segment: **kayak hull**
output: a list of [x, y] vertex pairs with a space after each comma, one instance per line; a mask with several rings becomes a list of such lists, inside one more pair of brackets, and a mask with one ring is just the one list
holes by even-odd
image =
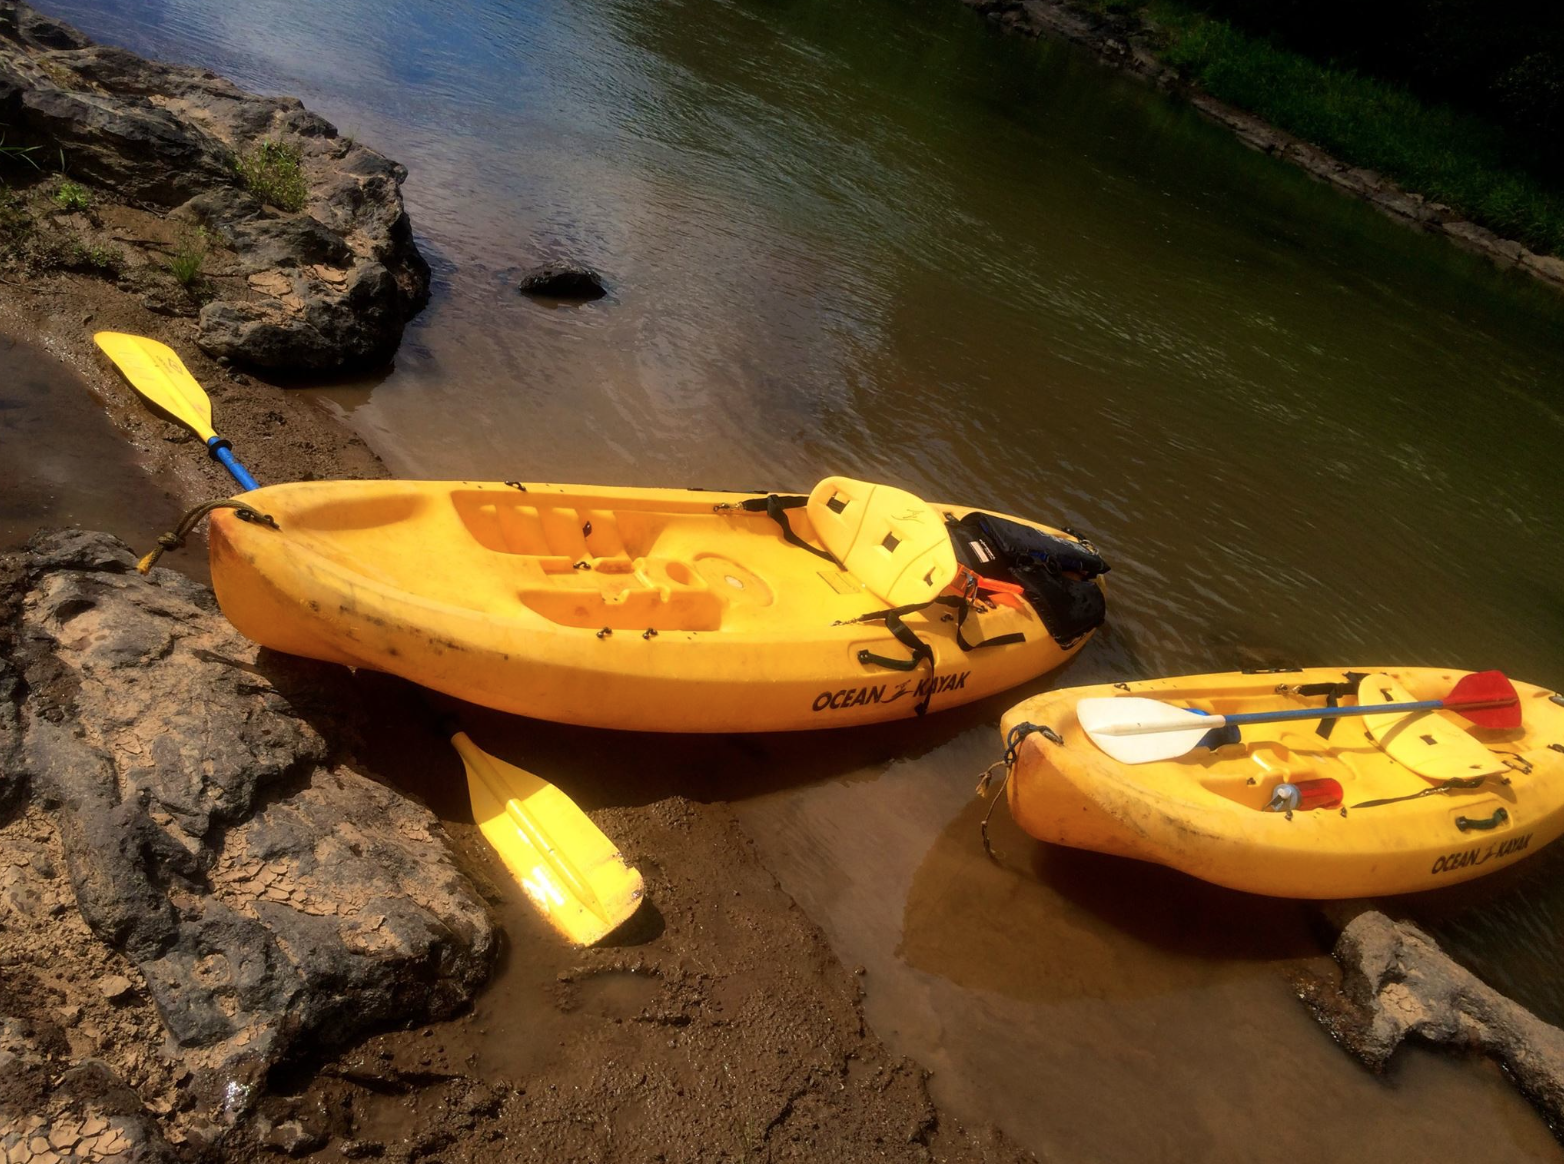
[[[995, 606], [969, 616], [961, 633], [969, 645], [1011, 633], [1023, 636], [1017, 644], [963, 651], [949, 606], [909, 615], [905, 622], [932, 650], [933, 663], [905, 671], [859, 659], [862, 651], [897, 661], [909, 655], [881, 622], [844, 624], [885, 606], [832, 564], [784, 540], [779, 525], [765, 514], [729, 508], [754, 495], [700, 491], [462, 482], [316, 482], [273, 486], [244, 495], [246, 503], [276, 519], [277, 530], [221, 510], [211, 516], [210, 551], [214, 588], [225, 615], [247, 637], [275, 650], [390, 673], [479, 705], [547, 720], [640, 731], [729, 732], [795, 730], [882, 722], [961, 704], [1006, 690], [1066, 662], [1086, 638], [1061, 646], [1030, 607]], [[812, 535], [803, 511], [794, 511], [791, 527], [803, 538]]]
[[[1148, 697], [1216, 714], [1324, 706], [1324, 697], [1293, 694], [1292, 688], [1343, 681], [1344, 670], [1316, 668], [1284, 673], [1203, 675], [1054, 691], [1019, 704], [1002, 718], [1004, 733], [1025, 724], [1049, 726], [1062, 743], [1034, 731], [1022, 740], [1007, 788], [1011, 812], [1022, 828], [1042, 841], [1158, 863], [1229, 888], [1278, 897], [1329, 899], [1414, 892], [1465, 881], [1512, 865], [1564, 834], [1564, 751], [1564, 709], [1553, 692], [1518, 682], [1523, 726], [1502, 732], [1471, 728], [1449, 711], [1421, 712], [1457, 725], [1486, 749], [1485, 777], [1472, 788], [1446, 789], [1447, 773], [1430, 767], [1428, 776], [1388, 756], [1355, 718], [1338, 721], [1328, 740], [1317, 733], [1318, 720], [1245, 726], [1241, 743], [1195, 750], [1175, 760], [1125, 766], [1109, 758], [1083, 733], [1073, 710], [1082, 697]], [[1335, 779], [1344, 791], [1339, 804], [1291, 813], [1264, 811], [1278, 783]], [[1387, 676], [1417, 699], [1440, 699], [1467, 672], [1433, 668], [1369, 668], [1371, 674]]]

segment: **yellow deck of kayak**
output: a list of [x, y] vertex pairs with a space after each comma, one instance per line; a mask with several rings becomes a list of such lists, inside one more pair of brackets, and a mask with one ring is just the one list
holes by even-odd
[[[1337, 898], [1418, 891], [1471, 879], [1509, 866], [1564, 833], [1564, 707], [1553, 692], [1518, 682], [1523, 727], [1504, 731], [1473, 729], [1452, 712], [1434, 711], [1406, 717], [1402, 730], [1387, 734], [1384, 715], [1370, 736], [1361, 718], [1343, 718], [1327, 740], [1316, 732], [1317, 721], [1244, 726], [1241, 743], [1195, 750], [1175, 760], [1127, 766], [1112, 760], [1085, 737], [1073, 709], [1084, 696], [1139, 696], [1218, 714], [1325, 705], [1324, 697], [1305, 698], [1289, 691], [1299, 685], [1343, 681], [1344, 670], [1317, 668], [1285, 673], [1208, 675], [1060, 690], [1020, 703], [1003, 717], [1004, 732], [1023, 722], [1047, 726], [1060, 735], [1060, 745], [1035, 732], [1022, 743], [1008, 786], [1010, 810], [1023, 829], [1044, 841], [1161, 863], [1217, 884], [1256, 893], [1297, 898]], [[1343, 806], [1282, 814], [1263, 810], [1277, 784], [1326, 777], [1343, 785]], [[1423, 668], [1357, 668], [1388, 679], [1374, 690], [1403, 691], [1415, 700], [1441, 699], [1466, 672]], [[1484, 775], [1479, 786], [1369, 807], [1355, 805], [1434, 789], [1454, 775]]]
[[[935, 711], [1002, 691], [1060, 665], [1081, 645], [1059, 646], [1033, 610], [999, 605], [968, 616], [963, 633], [969, 644], [1011, 633], [1024, 634], [1023, 643], [961, 651], [951, 609], [938, 605], [907, 617], [906, 624], [933, 649], [934, 666], [903, 672], [859, 660], [860, 650], [903, 660], [910, 654], [881, 623], [838, 625], [858, 616], [935, 595], [950, 553], [944, 515], [969, 512], [918, 502], [888, 517], [902, 536], [855, 547], [841, 568], [784, 539], [780, 525], [765, 513], [728, 508], [754, 495], [703, 491], [467, 482], [331, 481], [270, 486], [243, 495], [244, 502], [276, 519], [276, 530], [221, 509], [211, 516], [210, 546], [213, 586], [226, 617], [246, 636], [276, 650], [389, 672], [445, 693], [504, 711], [583, 725], [654, 731], [769, 731], [844, 726], [912, 716], [927, 693]], [[835, 519], [801, 507], [787, 513], [793, 531], [810, 543], [855, 531], [815, 529]], [[835, 478], [846, 489], [877, 489], [917, 502], [901, 492]]]

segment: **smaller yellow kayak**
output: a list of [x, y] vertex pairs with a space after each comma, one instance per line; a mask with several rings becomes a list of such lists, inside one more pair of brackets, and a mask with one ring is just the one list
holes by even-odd
[[1057, 690], [1017, 704], [1001, 720], [1011, 764], [1007, 788], [1010, 811], [1024, 830], [1043, 841], [1159, 863], [1233, 889], [1281, 897], [1324, 899], [1412, 892], [1468, 880], [1507, 867], [1564, 834], [1564, 699], [1551, 690], [1499, 678], [1510, 697], [1460, 705], [1451, 692], [1476, 689], [1488, 675], [1430, 668], [1311, 669], [1280, 672], [1213, 674]]

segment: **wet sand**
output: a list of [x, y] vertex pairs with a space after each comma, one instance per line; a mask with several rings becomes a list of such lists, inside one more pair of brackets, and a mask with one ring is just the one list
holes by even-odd
[[889, 1045], [931, 1068], [933, 1097], [956, 1111], [991, 1121], [1045, 1158], [1091, 1161], [1138, 1159], [1266, 1161], [1321, 1159], [1427, 1160], [1448, 1151], [1475, 1159], [1558, 1160], [1560, 1146], [1496, 1067], [1418, 1048], [1406, 1049], [1382, 1078], [1352, 1064], [1298, 1001], [1291, 983], [1299, 972], [1332, 973], [1327, 934], [1316, 911], [1303, 904], [1235, 894], [1153, 866], [1040, 845], [1018, 831], [1000, 806], [992, 830], [999, 862], [983, 858], [978, 828], [987, 804], [972, 797], [973, 777], [993, 758], [989, 738], [969, 733], [917, 759], [869, 768], [822, 786], [780, 791], [734, 806], [765, 861], [803, 908], [823, 926], [840, 958], [867, 968], [866, 1016]]

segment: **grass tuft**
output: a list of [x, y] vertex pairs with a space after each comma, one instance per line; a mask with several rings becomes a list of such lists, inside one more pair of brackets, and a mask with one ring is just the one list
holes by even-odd
[[41, 169], [32, 155], [36, 152], [39, 147], [35, 146], [26, 147], [14, 145], [5, 145], [4, 133], [0, 133], [0, 163], [16, 161], [25, 161], [35, 170]]
[[76, 270], [99, 275], [108, 278], [118, 278], [124, 267], [124, 255], [118, 248], [101, 245], [88, 245], [78, 240], [71, 243], [68, 260], [64, 265]]
[[180, 234], [170, 256], [163, 265], [179, 284], [188, 290], [195, 291], [204, 283], [203, 270], [210, 249], [208, 235], [202, 227]]
[[1275, 126], [1318, 145], [1348, 164], [1378, 170], [1408, 189], [1447, 205], [1467, 218], [1543, 253], [1564, 253], [1564, 195], [1550, 188], [1511, 158], [1508, 137], [1484, 119], [1443, 105], [1425, 103], [1403, 87], [1333, 65], [1324, 65], [1198, 13], [1173, 0], [1154, 0], [1148, 11], [1165, 36], [1159, 56], [1217, 98], [1254, 112]]
[[301, 165], [301, 155], [297, 146], [286, 142], [264, 140], [249, 152], [238, 155], [235, 161], [235, 168], [247, 190], [262, 201], [285, 211], [298, 211], [303, 209], [307, 201], [307, 186]]
[[67, 179], [61, 181], [53, 197], [54, 202], [62, 209], [68, 211], [84, 211], [90, 208], [92, 201], [91, 195], [85, 187], [73, 181]]

